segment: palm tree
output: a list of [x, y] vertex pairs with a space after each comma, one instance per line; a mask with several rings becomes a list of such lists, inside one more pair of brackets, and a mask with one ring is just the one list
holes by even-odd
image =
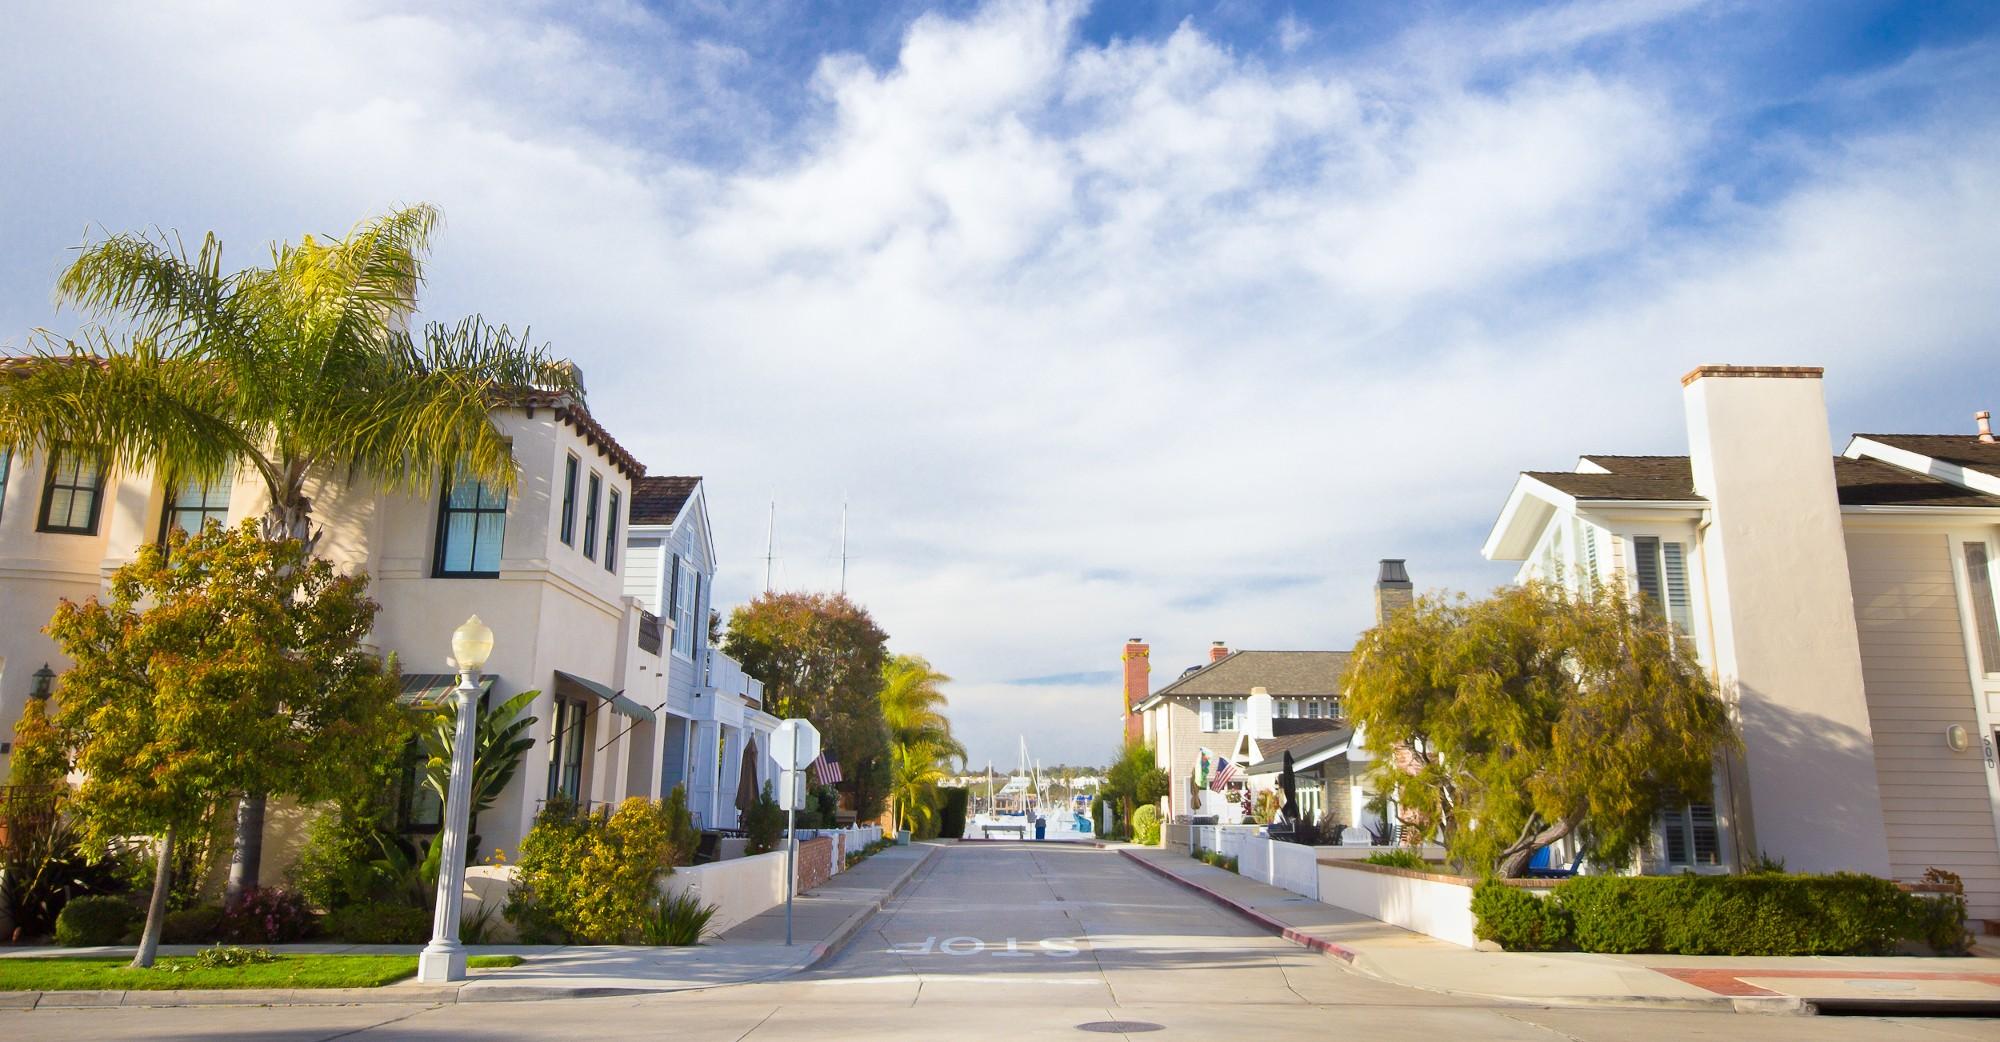
[[884, 663], [882, 688], [879, 698], [884, 722], [890, 733], [892, 823], [899, 831], [908, 819], [923, 823], [934, 808], [935, 791], [954, 760], [962, 762], [967, 752], [953, 736], [944, 710], [948, 700], [940, 688], [952, 678], [935, 670], [923, 657], [911, 655], [893, 655]]
[[[174, 480], [211, 480], [245, 467], [261, 479], [267, 499], [261, 527], [266, 537], [317, 544], [308, 489], [314, 480], [364, 477], [389, 490], [427, 489], [454, 471], [509, 489], [517, 478], [509, 446], [488, 415], [493, 406], [528, 388], [582, 398], [574, 368], [479, 318], [409, 329], [437, 211], [419, 204], [363, 222], [343, 237], [274, 246], [269, 265], [224, 273], [221, 242], [211, 232], [191, 256], [177, 235], [116, 235], [86, 245], [58, 281], [56, 300], [90, 319], [74, 339], [38, 330], [33, 356], [0, 362], [0, 444], [49, 459], [60, 448], [94, 454], [119, 467], [153, 470]], [[264, 794], [251, 793], [240, 802], [229, 899], [258, 884]]]

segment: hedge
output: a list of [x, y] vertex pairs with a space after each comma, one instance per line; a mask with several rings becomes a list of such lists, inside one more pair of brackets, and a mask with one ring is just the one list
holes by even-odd
[[1892, 952], [1901, 940], [1920, 941], [1945, 954], [1961, 950], [1965, 916], [1964, 900], [1956, 895], [1930, 896], [1907, 893], [1891, 881], [1859, 874], [1805, 875], [1770, 873], [1728, 876], [1586, 876], [1564, 880], [1545, 899], [1493, 879], [1475, 887], [1472, 908], [1478, 919], [1475, 934], [1511, 950], [1577, 949], [1588, 952], [1705, 955], [1866, 955]]
[[63, 907], [56, 920], [54, 935], [57, 944], [66, 947], [93, 947], [119, 944], [142, 913], [123, 898], [105, 895], [90, 895], [71, 899]]

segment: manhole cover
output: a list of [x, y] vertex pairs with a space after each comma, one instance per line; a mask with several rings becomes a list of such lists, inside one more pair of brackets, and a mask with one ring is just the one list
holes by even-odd
[[1114, 1021], [1089, 1022], [1077, 1025], [1078, 1029], [1090, 1032], [1123, 1034], [1163, 1030], [1163, 1026], [1155, 1023], [1132, 1021]]

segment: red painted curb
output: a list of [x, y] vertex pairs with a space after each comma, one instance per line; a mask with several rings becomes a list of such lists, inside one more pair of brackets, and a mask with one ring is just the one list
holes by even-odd
[[1352, 964], [1357, 959], [1357, 953], [1337, 943], [1299, 930], [1269, 916], [1239, 903], [1218, 892], [1159, 866], [1127, 850], [1119, 850], [1121, 854], [1133, 862], [1161, 876], [1203, 895], [1211, 901], [1259, 924], [1281, 938], [1306, 948], [1339, 958]]

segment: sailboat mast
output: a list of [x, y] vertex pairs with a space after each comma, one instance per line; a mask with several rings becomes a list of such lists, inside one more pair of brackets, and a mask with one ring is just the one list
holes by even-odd
[[775, 500], [770, 503], [769, 520], [767, 526], [767, 542], [765, 591], [768, 595], [772, 588], [772, 566], [774, 558], [775, 534]]

